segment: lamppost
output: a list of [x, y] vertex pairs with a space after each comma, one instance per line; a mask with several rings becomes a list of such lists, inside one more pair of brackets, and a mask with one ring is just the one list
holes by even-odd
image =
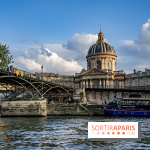
[[[43, 66], [41, 66], [41, 72], [42, 70], [41, 75], [41, 80], [43, 80], [43, 70]], [[43, 81], [42, 82], [42, 99], [43, 97]]]
[[2, 69], [1, 66], [2, 68], [1, 63], [2, 59], [0, 57], [0, 69]]

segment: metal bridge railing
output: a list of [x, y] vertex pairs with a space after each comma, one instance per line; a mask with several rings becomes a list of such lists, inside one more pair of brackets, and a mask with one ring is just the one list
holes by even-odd
[[60, 79], [56, 80], [57, 79], [54, 80], [47, 77], [42, 76], [42, 72], [41, 71], [41, 75], [40, 75], [33, 73], [28, 72], [20, 69], [16, 69], [18, 68], [12, 66], [4, 67], [0, 66], [0, 70], [6, 71], [17, 75], [18, 76], [26, 77], [33, 78], [37, 79], [41, 81], [41, 80], [44, 81], [50, 82], [61, 85], [62, 86], [66, 86], [72, 88], [73, 88], [73, 83], [71, 84], [63, 84], [63, 82], [68, 81], [66, 82], [70, 81], [65, 79], [66, 80], [58, 80]]
[[23, 76], [30, 77], [38, 79], [42, 79], [40, 78], [36, 75], [36, 74], [25, 71], [12, 66], [7, 66], [9, 67], [0, 67], [0, 70], [6, 71], [17, 75], [18, 76]]

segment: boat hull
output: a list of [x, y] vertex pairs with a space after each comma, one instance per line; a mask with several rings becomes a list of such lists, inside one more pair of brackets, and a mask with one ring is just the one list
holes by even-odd
[[119, 110], [105, 109], [105, 114], [108, 115], [116, 115], [129, 116], [150, 116], [150, 111], [131, 111], [123, 110]]

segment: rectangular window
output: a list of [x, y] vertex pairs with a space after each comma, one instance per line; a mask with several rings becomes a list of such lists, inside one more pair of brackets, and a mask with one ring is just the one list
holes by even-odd
[[79, 84], [79, 88], [81, 88], [81, 81]]
[[118, 85], [118, 80], [116, 80], [116, 85]]
[[144, 78], [143, 81], [143, 85], [147, 85], [147, 78]]
[[128, 86], [132, 86], [132, 80], [128, 80]]
[[136, 86], [137, 86], [141, 85], [138, 83], [140, 83], [140, 79], [136, 79]]

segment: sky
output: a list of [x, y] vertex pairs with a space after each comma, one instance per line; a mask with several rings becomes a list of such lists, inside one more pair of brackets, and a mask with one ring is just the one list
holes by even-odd
[[106, 40], [110, 45], [114, 46], [117, 56], [117, 70], [123, 70], [127, 73], [133, 73], [134, 69], [143, 71], [147, 68], [150, 68], [150, 9], [149, 10], [150, 0], [112, 0], [46, 0], [0, 0], [0, 43], [7, 45], [14, 61], [13, 65], [19, 69], [31, 72], [41, 72], [41, 66], [43, 66], [45, 72], [51, 72], [63, 74], [72, 74], [81, 72], [82, 68], [87, 68], [86, 56], [89, 48], [98, 40], [98, 34], [100, 30], [100, 26]]

